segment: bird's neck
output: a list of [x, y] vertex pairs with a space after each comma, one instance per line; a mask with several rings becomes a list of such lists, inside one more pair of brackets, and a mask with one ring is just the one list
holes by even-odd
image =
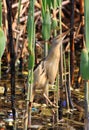
[[54, 61], [54, 59], [57, 60], [55, 59], [59, 60], [60, 58], [60, 44], [55, 45], [57, 46], [53, 45], [52, 46], [47, 57], [46, 58], [47, 60], [51, 60]]

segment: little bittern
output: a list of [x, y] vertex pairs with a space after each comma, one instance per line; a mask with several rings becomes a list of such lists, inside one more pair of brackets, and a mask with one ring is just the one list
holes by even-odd
[[62, 42], [65, 37], [69, 32], [68, 30], [67, 32], [60, 35], [59, 35], [53, 39], [51, 48], [47, 56], [48, 57], [46, 57], [42, 60], [40, 62], [36, 68], [35, 67], [34, 74], [34, 79], [33, 88], [33, 92], [32, 96], [33, 94], [32, 101], [33, 101], [35, 93], [36, 93], [36, 89], [39, 88], [41, 88], [43, 91], [44, 96], [46, 93], [46, 88], [48, 83], [53, 85], [55, 81], [58, 70], [60, 58], [60, 47], [62, 43]]

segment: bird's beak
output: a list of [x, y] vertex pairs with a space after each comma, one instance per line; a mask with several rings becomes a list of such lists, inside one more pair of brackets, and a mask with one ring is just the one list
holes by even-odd
[[66, 36], [66, 35], [70, 33], [70, 28], [68, 31], [58, 35], [55, 39], [56, 40], [61, 40], [59, 39], [63, 40]]
[[70, 30], [70, 28], [68, 31], [61, 34], [60, 34], [53, 39], [52, 42], [54, 44], [56, 43], [60, 43], [61, 44], [63, 39], [65, 38], [68, 33], [69, 35]]

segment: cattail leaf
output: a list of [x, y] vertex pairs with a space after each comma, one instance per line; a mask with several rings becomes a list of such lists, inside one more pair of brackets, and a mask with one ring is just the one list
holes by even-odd
[[[27, 24], [28, 38], [28, 49], [30, 53], [31, 51], [31, 55], [33, 51], [34, 50], [33, 46], [34, 42], [34, 26], [35, 28], [34, 21], [34, 1], [32, 0], [30, 2], [30, 6], [29, 11]], [[30, 55], [30, 60], [31, 58], [31, 57]], [[33, 59], [33, 58], [32, 57], [32, 59]]]
[[49, 10], [48, 9], [45, 13], [45, 16], [43, 18], [43, 23], [47, 24], [51, 24], [51, 18]]
[[49, 39], [50, 38], [51, 30], [51, 17], [49, 11], [46, 11], [45, 16], [43, 19], [42, 26], [42, 36], [45, 41]]
[[42, 17], [44, 17], [47, 7], [47, 0], [42, 0]]
[[54, 31], [57, 27], [58, 23], [56, 18], [53, 18], [52, 21], [52, 26], [51, 26]]
[[49, 24], [48, 25], [43, 23], [42, 26], [42, 34], [43, 40], [47, 41], [48, 40], [49, 40], [51, 32], [51, 29], [49, 28], [51, 28]]
[[35, 62], [34, 54], [31, 54], [29, 57], [29, 60], [28, 67], [30, 71], [34, 66], [34, 60]]
[[52, 8], [56, 8], [55, 9], [59, 7], [61, 5], [62, 1], [63, 0], [51, 0]]
[[57, 0], [57, 7], [61, 5], [62, 4], [62, 0]]
[[0, 27], [0, 58], [1, 58], [4, 52], [6, 43], [6, 38], [4, 33], [2, 29]]
[[89, 9], [88, 0], [85, 0], [84, 3], [84, 9], [85, 23], [85, 36], [86, 46], [89, 52]]
[[[29, 11], [28, 16], [27, 26], [28, 38], [28, 48], [29, 54], [28, 67], [29, 70], [32, 71], [34, 66], [34, 58], [35, 60], [34, 53], [34, 39], [35, 29], [34, 16], [34, 4], [35, 0], [31, 0], [30, 3]], [[31, 73], [32, 75], [29, 76], [33, 77], [33, 74], [34, 73]], [[34, 78], [31, 78], [29, 77], [30, 80]]]
[[27, 26], [28, 30], [27, 28], [28, 32], [28, 37], [29, 45], [28, 46], [29, 50], [32, 50], [33, 37], [33, 33], [34, 23], [34, 18], [29, 18], [28, 21]]
[[84, 80], [88, 80], [89, 78], [89, 62], [88, 53], [87, 49], [84, 48], [81, 53], [80, 62], [80, 73], [82, 77]]
[[47, 0], [42, 0], [44, 11], [46, 11], [47, 5]]
[[54, 0], [51, 0], [52, 4], [52, 7], [54, 7]]
[[52, 0], [47, 0], [47, 6], [50, 10], [52, 7]]
[[2, 25], [2, 2], [0, 0], [0, 28]]

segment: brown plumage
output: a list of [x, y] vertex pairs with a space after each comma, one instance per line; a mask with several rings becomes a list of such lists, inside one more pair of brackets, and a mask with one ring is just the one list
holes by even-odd
[[58, 69], [60, 58], [60, 45], [61, 45], [63, 40], [68, 33], [70, 31], [67, 31], [67, 32], [57, 36], [57, 37], [53, 39], [51, 48], [47, 56], [47, 57], [44, 58], [38, 65], [35, 69], [34, 72], [34, 81], [33, 88], [33, 92], [32, 96], [33, 94], [32, 101], [33, 101], [36, 91], [37, 88], [39, 88], [43, 90], [43, 94], [45, 93], [46, 95], [46, 88], [48, 83], [53, 84], [54, 84], [56, 77]]

